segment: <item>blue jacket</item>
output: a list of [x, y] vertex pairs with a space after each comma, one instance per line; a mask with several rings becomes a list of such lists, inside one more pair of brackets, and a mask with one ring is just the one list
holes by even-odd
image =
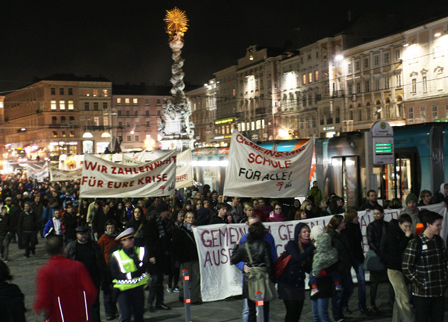
[[47, 224], [49, 220], [53, 218], [54, 210], [57, 208], [50, 206], [49, 206], [45, 208], [42, 219], [42, 227], [45, 227]]

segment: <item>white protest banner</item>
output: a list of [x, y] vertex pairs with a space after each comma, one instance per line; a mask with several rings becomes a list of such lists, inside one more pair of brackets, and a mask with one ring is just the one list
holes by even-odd
[[128, 165], [137, 165], [144, 164], [144, 162], [140, 161], [137, 160], [127, 156], [123, 154], [123, 158], [121, 164]]
[[[232, 249], [241, 236], [247, 233], [248, 226], [244, 224], [218, 224], [214, 225], [199, 226], [193, 229], [198, 251], [201, 275], [201, 291], [203, 301], [212, 301], [224, 299], [228, 297], [242, 294], [242, 276], [241, 271], [231, 264]], [[300, 221], [270, 222], [263, 223], [275, 239], [278, 256], [284, 251], [284, 247], [288, 241], [294, 239], [294, 230], [296, 225], [300, 222], [307, 223], [311, 228], [316, 225], [321, 225], [326, 227], [332, 216], [327, 216], [323, 217], [315, 218]], [[361, 210], [358, 214], [363, 238], [364, 253], [368, 252], [367, 234], [366, 230], [369, 223], [373, 221], [373, 211], [366, 212]], [[433, 205], [424, 208], [441, 214], [445, 219], [442, 223], [443, 227], [441, 235], [444, 239], [448, 232], [448, 220], [446, 220], [446, 209], [442, 203]], [[393, 210], [385, 210], [385, 221], [398, 218], [403, 209], [395, 209]], [[356, 279], [356, 275], [352, 269], [352, 276]]]
[[229, 154], [229, 163], [226, 169], [226, 174], [223, 192], [225, 196], [254, 197], [284, 198], [302, 196], [306, 196], [308, 192], [311, 165], [314, 143], [312, 139], [296, 150], [285, 152], [280, 152], [266, 149], [259, 146], [249, 140], [236, 131], [234, 131], [232, 137]]
[[192, 154], [190, 148], [177, 155], [176, 182], [176, 189], [184, 188], [192, 186], [194, 183], [193, 175], [192, 160]]
[[28, 178], [31, 180], [37, 180], [37, 182], [43, 182], [45, 178], [49, 178], [48, 163], [47, 161], [42, 168], [36, 165], [32, 165], [28, 164], [26, 168], [27, 168], [28, 174]]
[[82, 168], [80, 168], [72, 170], [64, 170], [50, 167], [50, 181], [62, 181], [73, 180], [77, 180], [81, 179], [82, 173]]
[[136, 197], [147, 197], [166, 196], [174, 193], [175, 183], [176, 157], [175, 150], [165, 156], [152, 162], [139, 165], [124, 165], [114, 163], [97, 158], [90, 154], [86, 154], [83, 166], [80, 190], [80, 197], [84, 198], [89, 197], [113, 198]]

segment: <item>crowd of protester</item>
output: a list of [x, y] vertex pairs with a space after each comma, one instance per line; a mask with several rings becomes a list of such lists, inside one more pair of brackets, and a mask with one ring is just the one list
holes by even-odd
[[[8, 250], [15, 243], [26, 258], [35, 255], [36, 243], [47, 238], [47, 251], [52, 260], [40, 274], [38, 284], [46, 283], [47, 273], [53, 271], [52, 265], [71, 266], [62, 257], [83, 263], [93, 285], [84, 286], [90, 291], [96, 289], [94, 296], [89, 301], [88, 313], [93, 321], [100, 321], [100, 289], [108, 321], [118, 316], [117, 301], [122, 321], [130, 321], [133, 311], [135, 321], [143, 321], [143, 287], [148, 289], [147, 305], [150, 312], [171, 309], [164, 302], [164, 292], [178, 292], [180, 301], [183, 293], [179, 281], [180, 270], [186, 269], [190, 272], [191, 304], [201, 304], [199, 261], [192, 229], [197, 226], [216, 224], [247, 223], [250, 231], [236, 244], [232, 262], [244, 273], [248, 273], [253, 265], [263, 264], [267, 268], [285, 306], [285, 321], [299, 321], [305, 297], [305, 273], [310, 274], [311, 297], [314, 321], [330, 321], [329, 306], [331, 302], [333, 321], [343, 321], [353, 313], [349, 306], [349, 300], [354, 290], [351, 269], [356, 273], [358, 288], [358, 309], [361, 314], [372, 315], [380, 310], [376, 302], [378, 283], [391, 283], [389, 304], [393, 311], [393, 321], [435, 321], [443, 321], [443, 299], [448, 281], [447, 256], [444, 243], [440, 237], [442, 216], [428, 211], [421, 211], [416, 207], [448, 201], [448, 184], [443, 184], [440, 191], [434, 194], [426, 190], [421, 191], [420, 200], [411, 192], [403, 203], [399, 198], [385, 202], [385, 209], [405, 209], [396, 221], [385, 222], [383, 207], [378, 204], [376, 192], [372, 190], [367, 193], [365, 202], [356, 210], [344, 208], [344, 199], [333, 194], [326, 200], [315, 181], [303, 203], [298, 199], [287, 200], [231, 197], [227, 200], [207, 185], [191, 188], [184, 195], [179, 193], [163, 198], [135, 198], [79, 199], [79, 181], [36, 183], [17, 175], [3, 178], [0, 201], [0, 246], [2, 265], [10, 260]], [[291, 260], [278, 280], [273, 275], [277, 255], [274, 238], [264, 228], [263, 223], [306, 219], [332, 215], [326, 228], [317, 226], [312, 229], [303, 222], [296, 225], [293, 239], [285, 247], [286, 254], [291, 256]], [[367, 307], [363, 238], [357, 210], [363, 210], [372, 212], [374, 219], [367, 227], [368, 246], [381, 260], [385, 269], [370, 272], [370, 303]], [[255, 321], [255, 303], [248, 298], [243, 273], [243, 321]], [[38, 312], [51, 310], [42, 298], [50, 296], [46, 293], [39, 294], [34, 308]], [[10, 275], [7, 266], [1, 266], [1, 285], [6, 286]], [[241, 246], [246, 242], [255, 261], [250, 263]], [[265, 302], [265, 320], [269, 321], [269, 302]], [[132, 262], [130, 267], [123, 265], [127, 259]], [[131, 286], [119, 284], [129, 279]], [[434, 263], [428, 274], [428, 263]]]

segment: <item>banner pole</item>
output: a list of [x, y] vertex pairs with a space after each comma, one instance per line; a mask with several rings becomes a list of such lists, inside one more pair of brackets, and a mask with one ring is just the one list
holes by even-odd
[[183, 272], [184, 295], [185, 311], [185, 320], [186, 322], [190, 322], [192, 321], [191, 316], [191, 307], [190, 288], [189, 274], [188, 270], [184, 269]]

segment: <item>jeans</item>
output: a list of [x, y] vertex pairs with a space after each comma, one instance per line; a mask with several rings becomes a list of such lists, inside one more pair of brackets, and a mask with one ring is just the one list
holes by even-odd
[[343, 319], [344, 317], [342, 309], [342, 305], [341, 301], [342, 299], [342, 295], [343, 291], [341, 292], [333, 292], [332, 301], [332, 309], [333, 319], [336, 321]]
[[134, 317], [134, 322], [143, 322], [144, 306], [144, 296], [143, 287], [142, 286], [125, 291], [119, 291], [117, 300], [120, 312], [120, 322], [130, 322], [132, 313], [133, 313]]
[[245, 298], [243, 300], [243, 306], [242, 321], [244, 322], [248, 322], [249, 316], [249, 311], [248, 300], [249, 299]]
[[312, 299], [312, 310], [313, 318], [314, 322], [331, 322], [328, 311], [330, 298], [315, 298], [317, 299]]
[[358, 309], [361, 311], [367, 311], [366, 300], [366, 290], [365, 273], [363, 267], [363, 263], [359, 262], [357, 259], [352, 258], [352, 266], [354, 269], [356, 273], [358, 284]]
[[444, 308], [445, 298], [444, 296], [440, 297], [430, 297], [426, 298], [424, 297], [414, 296], [413, 301], [415, 307], [416, 315], [415, 317], [418, 322], [422, 321], [425, 322], [429, 321], [434, 322], [443, 322], [444, 318]]
[[163, 286], [164, 276], [164, 272], [159, 270], [156, 271], [158, 272], [154, 272], [150, 274], [151, 278], [150, 286], [150, 290], [148, 300], [149, 305], [154, 305], [154, 298], [156, 301], [156, 306], [163, 304], [164, 300], [164, 293]]

